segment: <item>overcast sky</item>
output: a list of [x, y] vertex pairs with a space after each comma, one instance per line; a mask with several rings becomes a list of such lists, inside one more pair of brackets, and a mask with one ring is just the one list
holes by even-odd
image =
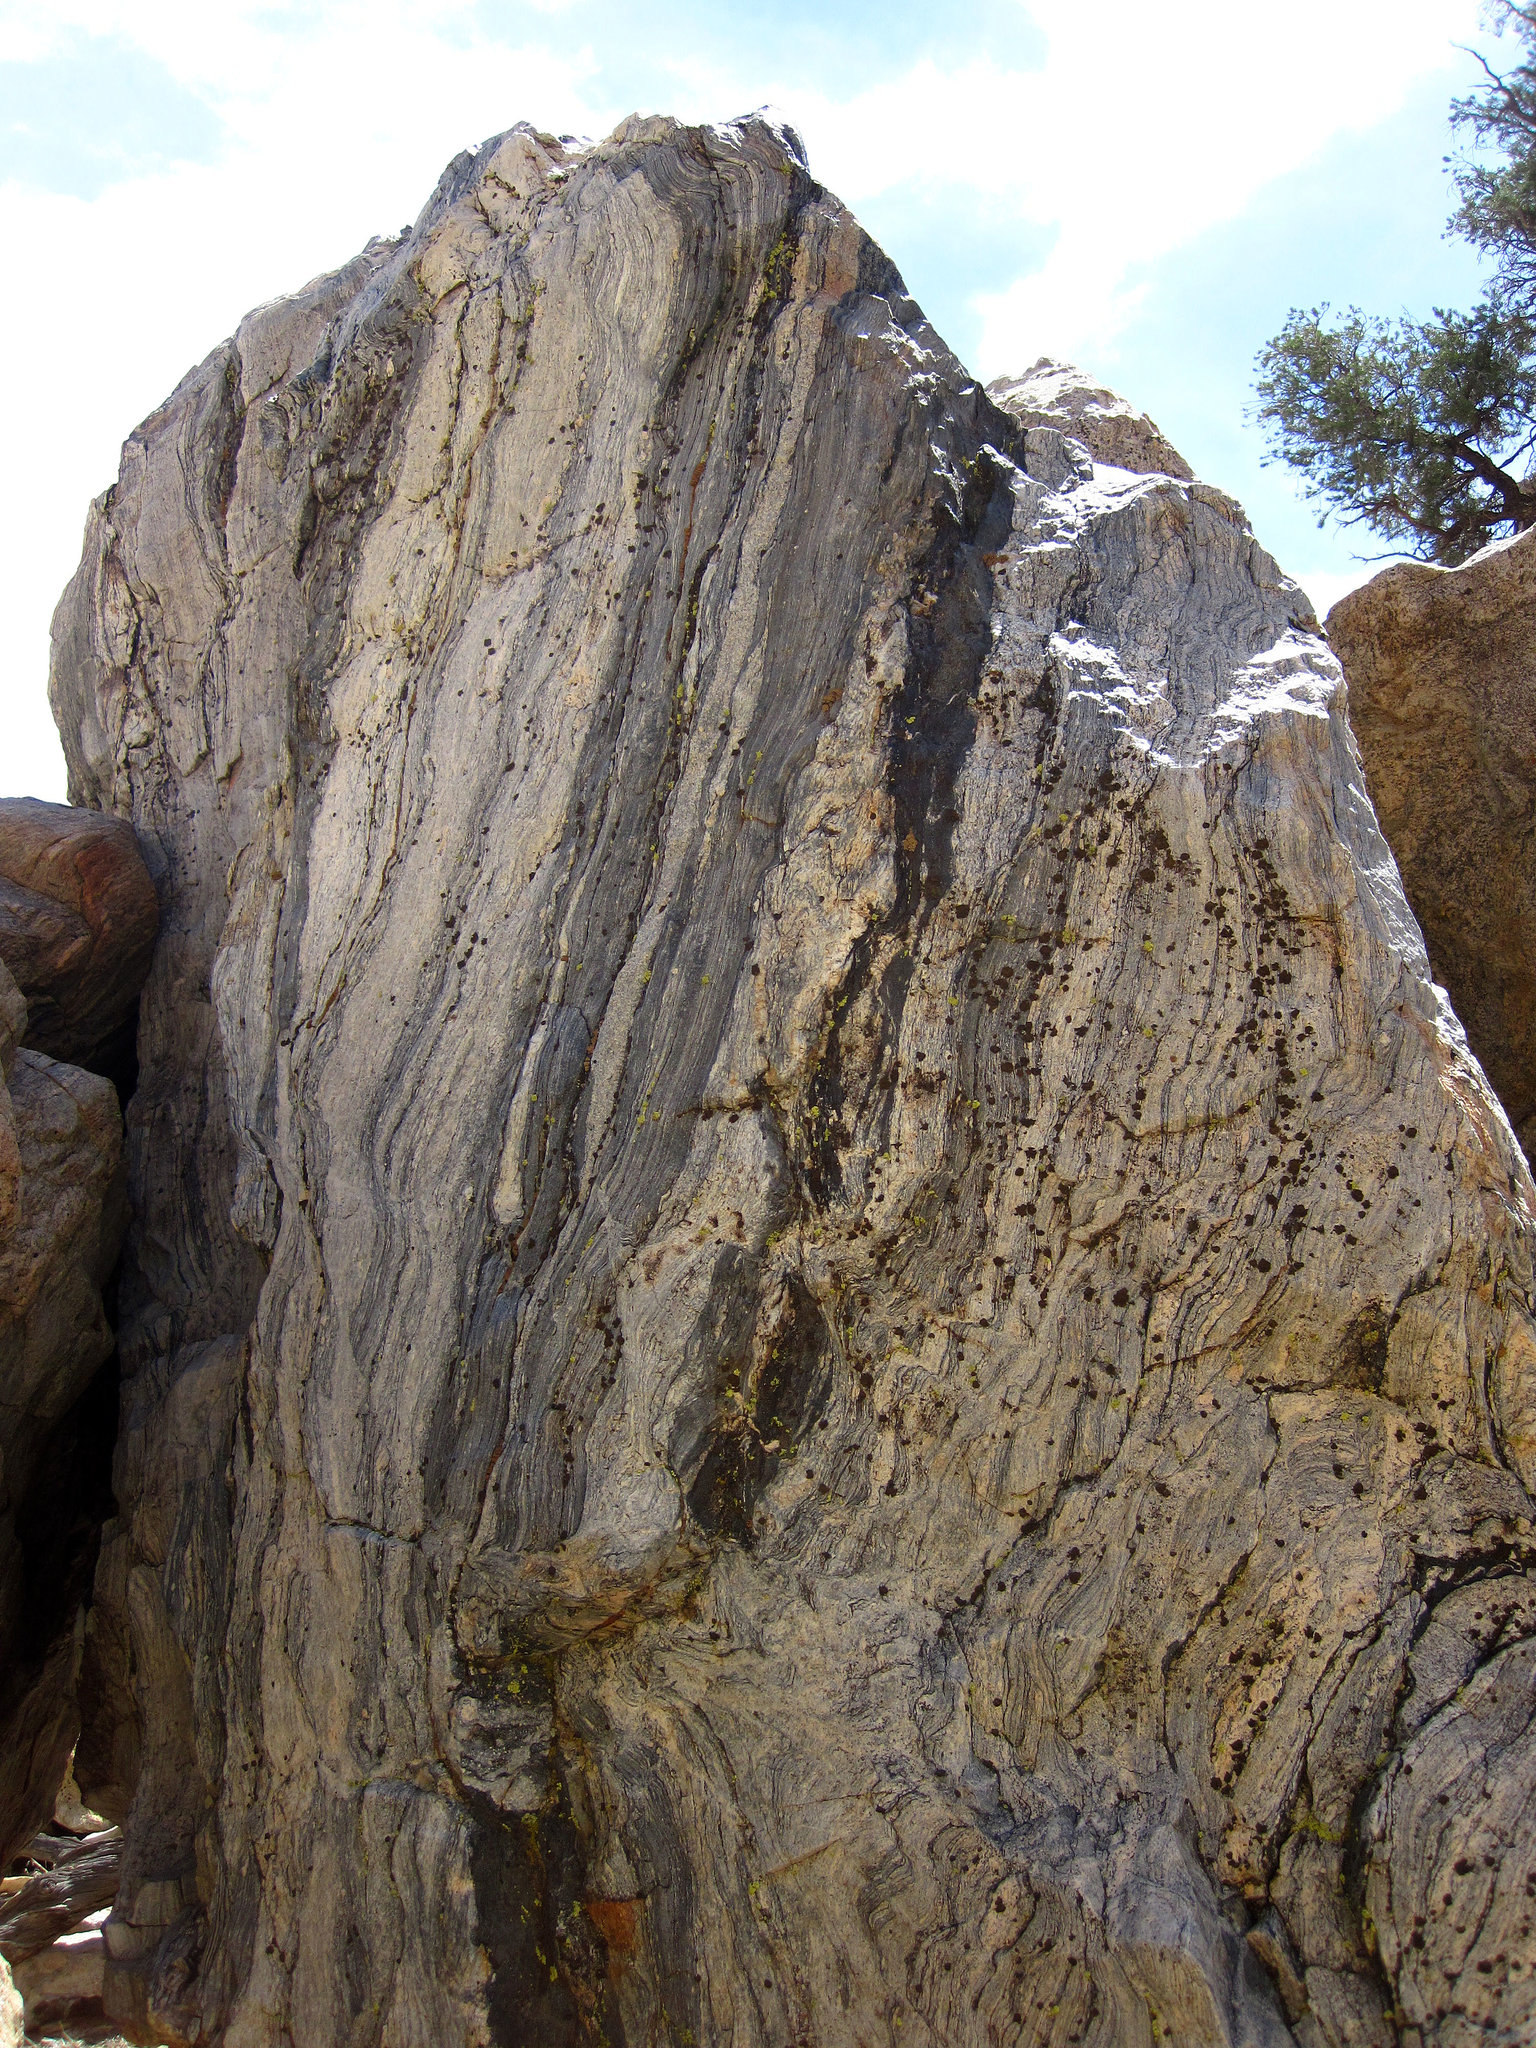
[[45, 701], [49, 616], [77, 560], [87, 502], [114, 478], [122, 438], [255, 304], [296, 286], [415, 217], [448, 158], [515, 122], [599, 137], [632, 109], [714, 120], [771, 102], [805, 137], [814, 173], [858, 211], [951, 346], [986, 379], [1049, 354], [1078, 361], [1150, 412], [1203, 476], [1244, 500], [1259, 536], [1323, 609], [1368, 573], [1369, 538], [1323, 529], [1248, 422], [1254, 353], [1296, 304], [1359, 302], [1385, 314], [1467, 302], [1479, 281], [1469, 252], [1445, 239], [1447, 104], [1476, 74], [1457, 43], [1493, 47], [1470, 0], [976, 0], [963, 11], [914, 0], [327, 0], [52, 0], [0, 1], [0, 230], [10, 311], [0, 330], [9, 458], [0, 504], [0, 602], [6, 620], [0, 794], [64, 795], [62, 764]]

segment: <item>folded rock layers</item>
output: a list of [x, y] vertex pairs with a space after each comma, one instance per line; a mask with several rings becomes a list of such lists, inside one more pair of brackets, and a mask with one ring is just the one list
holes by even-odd
[[132, 820], [160, 886], [165, 924], [142, 1004], [117, 1496], [87, 1641], [81, 1793], [127, 1826], [121, 1892], [106, 1934], [108, 2008], [160, 2041], [288, 2042], [1360, 2042], [1536, 2024], [1518, 1953], [1533, 1849], [1531, 1493], [1536, 1457], [1532, 1180], [1506, 1120], [1440, 996], [1365, 790], [1337, 668], [1304, 602], [1220, 491], [1149, 466], [1154, 431], [1127, 410], [1136, 466], [1099, 464], [1072, 426], [1119, 415], [1093, 387], [1034, 381], [1015, 416], [976, 387], [782, 128], [633, 120], [586, 150], [518, 129], [453, 163], [412, 232], [248, 319], [130, 439], [56, 620], [52, 688], [77, 800]]

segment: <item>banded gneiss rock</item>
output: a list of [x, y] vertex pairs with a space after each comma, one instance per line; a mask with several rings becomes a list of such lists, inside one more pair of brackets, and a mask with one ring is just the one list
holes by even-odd
[[78, 800], [131, 817], [159, 882], [165, 925], [141, 1015], [118, 1496], [89, 1636], [81, 1792], [126, 1828], [107, 2000], [126, 2023], [165, 2040], [348, 2042], [1355, 2042], [1528, 2024], [1534, 1992], [1515, 1970], [1535, 1842], [1529, 1684], [1536, 1393], [1530, 1174], [1429, 970], [1361, 780], [1337, 664], [1230, 499], [1183, 476], [1100, 467], [1034, 384], [1014, 416], [966, 375], [784, 129], [631, 120], [593, 149], [515, 130], [453, 163], [413, 231], [248, 320], [130, 440], [58, 616], [52, 689]]

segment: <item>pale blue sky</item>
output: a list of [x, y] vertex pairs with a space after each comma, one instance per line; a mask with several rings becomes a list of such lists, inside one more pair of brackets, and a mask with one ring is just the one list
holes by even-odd
[[961, 15], [910, 0], [749, 0], [638, 5], [602, 0], [323, 0], [311, 5], [180, 0], [55, 0], [48, 12], [0, 0], [0, 242], [13, 292], [0, 350], [10, 404], [9, 487], [0, 497], [0, 592], [9, 625], [0, 793], [63, 794], [62, 768], [44, 703], [48, 615], [77, 558], [86, 502], [114, 477], [120, 440], [255, 303], [298, 284], [414, 216], [448, 156], [521, 118], [560, 131], [602, 135], [630, 109], [720, 119], [770, 101], [803, 132], [816, 173], [852, 205], [955, 350], [983, 377], [1025, 367], [1042, 353], [1070, 356], [1151, 412], [1200, 473], [1243, 500], [1262, 539], [1323, 607], [1365, 574], [1370, 537], [1323, 530], [1283, 470], [1261, 467], [1262, 438], [1248, 421], [1255, 351], [1295, 304], [1356, 301], [1387, 314], [1467, 301], [1479, 282], [1469, 254], [1440, 233], [1449, 206], [1447, 100], [1475, 75], [1458, 42], [1490, 43], [1468, 0], [977, 0]]

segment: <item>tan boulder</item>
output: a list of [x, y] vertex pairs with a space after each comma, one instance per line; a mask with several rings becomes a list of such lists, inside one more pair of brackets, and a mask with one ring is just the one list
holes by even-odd
[[104, 1937], [99, 1927], [88, 1927], [66, 1936], [16, 1966], [14, 1977], [17, 1990], [21, 1993], [29, 2010], [41, 2005], [69, 2004], [102, 1997], [105, 1957]]
[[1339, 602], [1328, 615], [1327, 633], [1348, 678], [1351, 722], [1360, 744], [1371, 798], [1398, 862], [1407, 896], [1424, 933], [1431, 962], [1529, 1157], [1536, 1156], [1536, 640], [1536, 532], [1490, 548], [1455, 570], [1417, 563], [1396, 564]]

